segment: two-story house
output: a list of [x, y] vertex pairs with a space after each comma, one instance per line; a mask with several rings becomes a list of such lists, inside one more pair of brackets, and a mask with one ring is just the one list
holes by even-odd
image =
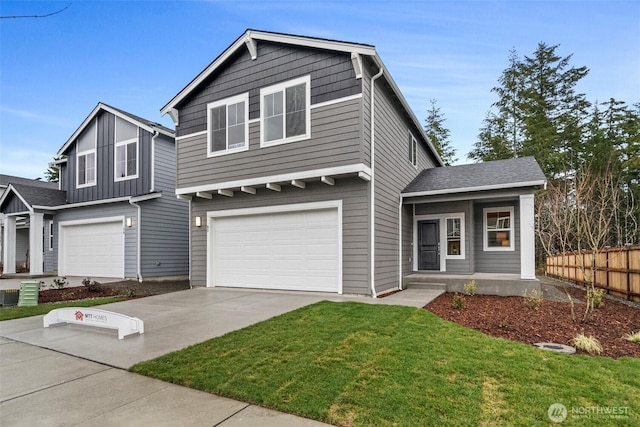
[[173, 130], [105, 104], [99, 103], [60, 149], [55, 164], [59, 169], [58, 189], [15, 181], [9, 183], [0, 200], [0, 212], [4, 215], [3, 252], [4, 273], [15, 273], [19, 229], [29, 229], [29, 268], [32, 275], [57, 272], [59, 276], [77, 276], [145, 279], [172, 276], [186, 276], [188, 272], [188, 204], [175, 196], [175, 142]]
[[246, 31], [160, 110], [171, 116], [176, 126], [177, 166], [177, 196], [190, 201], [191, 280], [194, 285], [318, 291], [375, 295], [401, 287], [404, 277], [417, 273], [461, 274], [468, 276], [481, 272], [503, 272], [513, 279], [533, 279], [533, 190], [545, 181], [534, 159], [517, 159], [496, 164], [446, 168], [373, 46], [369, 45], [251, 30]]

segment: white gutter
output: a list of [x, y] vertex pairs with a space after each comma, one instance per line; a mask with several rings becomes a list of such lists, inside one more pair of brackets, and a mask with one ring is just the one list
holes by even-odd
[[140, 224], [141, 216], [141, 207], [137, 203], [137, 201], [135, 201], [131, 198], [128, 203], [137, 208], [137, 220], [136, 224], [137, 230], [136, 229], [137, 234], [136, 245], [136, 277], [141, 284], [143, 280], [141, 273], [141, 264], [140, 260], [141, 250], [140, 240], [141, 236], [141, 222]]
[[406, 197], [410, 197], [429, 196], [447, 194], [462, 193], [506, 189], [523, 187], [546, 186], [547, 182], [541, 180], [539, 181], [533, 181], [514, 183], [509, 183], [490, 185], [471, 187], [455, 188], [415, 192], [405, 193], [401, 196]]
[[371, 166], [370, 181], [370, 189], [371, 193], [370, 198], [370, 213], [371, 217], [370, 224], [370, 267], [371, 289], [372, 297], [377, 299], [377, 294], [375, 288], [375, 81], [383, 75], [384, 68], [380, 67], [379, 72], [371, 78], [370, 119], [370, 123], [371, 157], [370, 162]]
[[403, 224], [402, 220], [403, 214], [402, 216], [403, 197], [400, 193], [398, 209], [399, 217], [399, 236], [398, 242], [399, 240], [398, 254], [399, 268], [398, 277], [399, 275], [398, 289], [402, 291], [403, 285], [403, 270], [402, 266], [403, 252]]
[[158, 136], [159, 136], [159, 131], [155, 129], [151, 139], [151, 168], [150, 172], [151, 178], [151, 183], [149, 192], [154, 192], [155, 190], [155, 141]]

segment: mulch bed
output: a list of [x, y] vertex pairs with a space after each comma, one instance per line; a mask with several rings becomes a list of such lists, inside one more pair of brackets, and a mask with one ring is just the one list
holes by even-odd
[[486, 295], [464, 296], [466, 307], [462, 309], [454, 309], [452, 305], [455, 294], [446, 292], [424, 307], [442, 318], [493, 336], [530, 344], [541, 342], [548, 342], [572, 345], [572, 338], [579, 333], [596, 337], [603, 347], [602, 356], [616, 358], [625, 356], [640, 357], [640, 344], [627, 341], [622, 338], [625, 334], [640, 331], [640, 309], [609, 298], [604, 299], [604, 306], [595, 310], [586, 324], [581, 322], [584, 310], [585, 291], [574, 287], [568, 287], [569, 291], [573, 298], [581, 301], [575, 304], [577, 322], [571, 320], [570, 304], [566, 302], [543, 300], [539, 309], [527, 307], [522, 297], [505, 297]]
[[54, 302], [58, 302], [118, 296], [129, 299], [149, 296], [182, 290], [189, 289], [189, 280], [173, 281], [146, 281], [141, 283], [133, 280], [124, 280], [126, 281], [104, 284], [99, 284], [93, 291], [86, 286], [70, 287], [66, 287], [62, 289], [51, 288], [40, 291], [38, 300], [39, 304]]

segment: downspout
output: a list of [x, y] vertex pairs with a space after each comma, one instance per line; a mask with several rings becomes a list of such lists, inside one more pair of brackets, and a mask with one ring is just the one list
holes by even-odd
[[371, 217], [370, 226], [370, 240], [371, 244], [370, 253], [370, 266], [371, 288], [371, 293], [373, 298], [377, 298], [377, 294], [375, 288], [375, 81], [383, 75], [384, 69], [381, 65], [379, 71], [379, 72], [371, 78], [370, 119], [371, 160], [371, 174], [370, 189], [371, 193], [370, 198], [370, 213]]
[[141, 216], [141, 209], [140, 205], [135, 202], [134, 203], [130, 197], [129, 204], [137, 208], [137, 220], [136, 224], [137, 230], [136, 229], [137, 234], [136, 243], [136, 276], [138, 281], [142, 284], [143, 279], [141, 273], [141, 263], [140, 259], [141, 253], [141, 244], [140, 240], [141, 236], [141, 222], [140, 224]]
[[403, 251], [403, 223], [402, 219], [403, 215], [402, 216], [403, 197], [400, 193], [398, 209], [399, 215], [399, 244], [398, 251], [399, 255], [398, 258], [399, 264], [399, 268], [398, 277], [399, 275], [398, 289], [401, 290], [403, 289], [403, 271], [402, 267]]

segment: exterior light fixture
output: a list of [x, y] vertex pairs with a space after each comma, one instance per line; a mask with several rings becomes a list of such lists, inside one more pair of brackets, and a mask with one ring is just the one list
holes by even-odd
[[133, 227], [132, 226], [132, 219], [131, 217], [127, 217], [126, 220], [126, 226], [129, 228]]
[[201, 227], [202, 223], [201, 222], [201, 218], [200, 216], [196, 216], [195, 219], [195, 223], [196, 227]]

